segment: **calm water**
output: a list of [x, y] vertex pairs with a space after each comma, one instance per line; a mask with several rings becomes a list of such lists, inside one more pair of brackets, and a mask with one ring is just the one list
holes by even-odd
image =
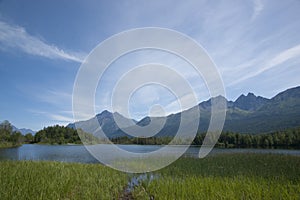
[[[20, 147], [14, 148], [0, 149], [0, 160], [45, 160], [58, 161], [69, 162], [92, 163], [97, 163], [98, 161], [92, 156], [89, 153], [84, 146], [80, 145], [44, 145], [30, 144], [26, 144]], [[211, 155], [230, 153], [246, 153], [277, 154], [283, 154], [300, 156], [300, 150], [269, 149], [218, 149], [216, 148], [208, 155], [213, 156]], [[133, 152], [145, 153], [157, 150], [161, 147], [157, 145], [149, 145], [145, 146], [139, 145], [118, 145], [124, 149]], [[199, 147], [190, 147], [184, 156], [197, 157], [199, 151]]]

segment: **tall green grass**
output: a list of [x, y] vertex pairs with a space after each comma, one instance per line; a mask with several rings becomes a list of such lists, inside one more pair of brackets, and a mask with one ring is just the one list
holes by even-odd
[[127, 184], [128, 178], [126, 174], [116, 171], [102, 165], [90, 164], [61, 163], [57, 162], [9, 161], [0, 162], [0, 199], [3, 200], [7, 199], [11, 200], [34, 199], [110, 199], [117, 199], [122, 196], [122, 193], [125, 185]]
[[147, 174], [154, 179], [148, 179], [141, 182], [141, 184], [132, 190], [132, 194], [127, 194], [124, 192], [129, 180], [133, 176], [116, 171], [104, 166], [96, 164], [83, 164], [51, 162], [17, 161], [4, 161], [0, 162], [0, 199], [68, 199], [121, 199], [125, 196], [129, 197], [133, 196], [136, 199], [239, 199], [300, 199], [300, 157], [280, 155], [240, 154], [224, 154], [220, 155], [212, 156], [203, 159], [181, 158], [171, 165], [161, 170]]
[[236, 154], [228, 154], [208, 157], [200, 160], [189, 158], [180, 159], [168, 167], [154, 173], [154, 180], [150, 181], [145, 181], [138, 187], [134, 190], [133, 195], [136, 199], [147, 199], [151, 198], [158, 199], [300, 199], [300, 157], [287, 156], [283, 155]]

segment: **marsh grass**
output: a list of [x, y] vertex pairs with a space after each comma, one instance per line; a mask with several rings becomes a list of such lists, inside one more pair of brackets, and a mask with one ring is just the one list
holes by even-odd
[[[233, 199], [300, 199], [300, 157], [283, 155], [243, 154], [224, 154], [220, 155], [210, 156], [203, 159], [185, 158], [181, 158], [169, 166], [161, 170], [146, 174], [146, 177], [155, 177], [142, 180], [140, 184], [132, 189], [129, 196], [138, 199]], [[34, 161], [0, 161], [0, 199], [79, 199], [122, 199], [129, 180], [135, 175], [123, 173], [98, 164], [86, 164]]]
[[102, 165], [90, 164], [61, 163], [57, 162], [50, 162], [16, 161], [5, 161], [0, 163], [0, 199], [58, 199], [118, 199], [122, 194], [124, 185], [126, 185], [128, 178], [126, 174], [116, 171]]
[[208, 157], [200, 160], [189, 158], [184, 158], [180, 159], [165, 169], [155, 172], [160, 178], [152, 181], [145, 181], [138, 187], [134, 190], [133, 195], [136, 199], [147, 199], [151, 198], [158, 199], [300, 199], [300, 157], [280, 155], [241, 154], [226, 154]]

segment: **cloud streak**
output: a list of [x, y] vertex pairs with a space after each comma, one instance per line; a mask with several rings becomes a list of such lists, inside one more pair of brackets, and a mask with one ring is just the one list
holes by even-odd
[[264, 8], [264, 5], [261, 0], [254, 0], [254, 11], [252, 16], [251, 21], [255, 20], [256, 18], [261, 12]]
[[47, 111], [43, 111], [31, 109], [26, 110], [32, 113], [46, 117], [49, 120], [56, 123], [57, 124], [61, 124], [72, 123], [74, 122], [74, 118], [70, 115], [72, 115], [72, 111], [61, 111], [56, 113], [52, 113]]
[[234, 85], [243, 81], [261, 74], [266, 71], [278, 66], [292, 59], [295, 59], [300, 57], [300, 44], [297, 45], [291, 48], [285, 50], [277, 54], [267, 61], [261, 64], [262, 67], [261, 67], [254, 71], [247, 74], [247, 75], [240, 78], [230, 83], [230, 85]]
[[49, 44], [36, 37], [29, 34], [23, 27], [12, 25], [2, 21], [0, 21], [0, 45], [1, 49], [17, 49], [31, 55], [44, 57], [50, 59], [58, 59], [72, 61], [81, 63], [85, 57], [85, 53], [75, 52], [68, 52], [55, 46], [56, 45]]
[[300, 44], [298, 44], [298, 45], [288, 49], [278, 54], [272, 59], [268, 62], [266, 67], [267, 69], [273, 66], [276, 66], [285, 62], [289, 60], [300, 56]]
[[49, 117], [53, 120], [55, 120], [59, 122], [65, 123], [69, 123], [74, 122], [74, 118], [72, 117], [68, 117], [63, 115], [57, 114], [49, 114], [48, 117]]

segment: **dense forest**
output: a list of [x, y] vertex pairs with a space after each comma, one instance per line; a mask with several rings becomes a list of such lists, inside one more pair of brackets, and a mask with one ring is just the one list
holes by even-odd
[[78, 135], [76, 130], [69, 128], [67, 128], [63, 126], [56, 125], [54, 126], [50, 126], [39, 131], [35, 134], [33, 143], [41, 143], [58, 144], [77, 143], [79, 144], [80, 143], [80, 139]]
[[[300, 127], [298, 128], [289, 129], [282, 131], [278, 131], [270, 133], [260, 134], [244, 134], [229, 132], [222, 133], [218, 140], [217, 147], [224, 147], [228, 148], [232, 147], [239, 148], [295, 148], [300, 149]], [[198, 134], [194, 140], [193, 144], [197, 145], [201, 145], [206, 134]]]
[[69, 144], [67, 143], [74, 144], [82, 144], [82, 140], [86, 144], [95, 144], [100, 143], [103, 141], [90, 134], [85, 132], [80, 129], [76, 130], [71, 128], [57, 125], [53, 126], [50, 126], [39, 131], [35, 134], [33, 143], [37, 143], [58, 144]]
[[[229, 132], [222, 133], [216, 145], [217, 147], [232, 148], [291, 148], [300, 149], [300, 126], [299, 128], [289, 129], [283, 131], [279, 131], [271, 133], [261, 134], [245, 134]], [[167, 144], [173, 139], [170, 137], [161, 137], [139, 138], [135, 138], [122, 137], [118, 138], [111, 139], [115, 144], [141, 144], [156, 145]], [[204, 138], [206, 134], [204, 133], [199, 133], [193, 141], [192, 145], [202, 145]]]

